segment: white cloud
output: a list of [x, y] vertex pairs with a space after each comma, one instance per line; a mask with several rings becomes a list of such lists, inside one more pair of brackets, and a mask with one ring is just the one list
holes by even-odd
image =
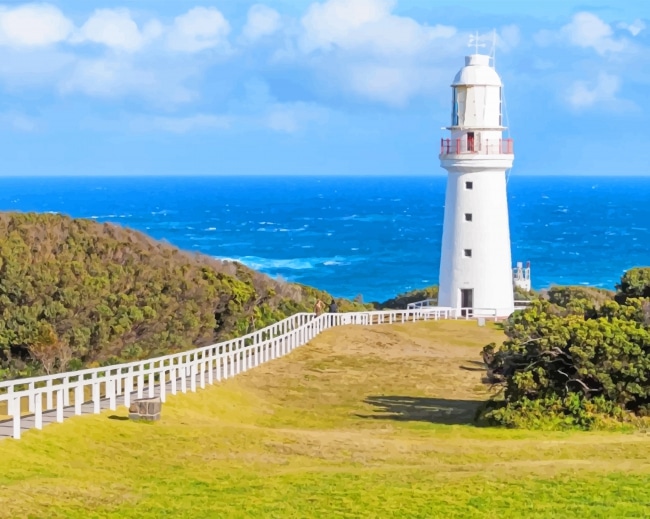
[[311, 103], [296, 102], [292, 103], [275, 103], [271, 105], [267, 113], [263, 118], [263, 124], [274, 131], [289, 133], [294, 133], [300, 130], [307, 124], [313, 122], [322, 122], [326, 121], [329, 115], [329, 110], [321, 106]]
[[[322, 3], [312, 3], [301, 20], [301, 33], [298, 38], [298, 48], [310, 58], [309, 64], [326, 88], [336, 85], [338, 89], [372, 101], [395, 106], [405, 105], [413, 96], [438, 86], [440, 78], [431, 78], [438, 69], [432, 65], [447, 62], [454, 53], [448, 49], [466, 45], [466, 38], [461, 43], [455, 27], [442, 25], [428, 26], [408, 17], [392, 14], [394, 0], [328, 0]], [[513, 38], [513, 31], [505, 31], [509, 38]]]
[[158, 21], [150, 21], [141, 32], [136, 23], [127, 9], [98, 9], [91, 16], [71, 39], [72, 43], [89, 41], [102, 44], [114, 49], [132, 52], [140, 50], [147, 41], [160, 35], [162, 27]]
[[47, 4], [27, 4], [22, 6], [11, 9], [0, 7], [0, 44], [18, 47], [43, 47], [66, 40], [74, 28], [73, 24], [57, 7]]
[[153, 75], [144, 70], [133, 67], [129, 62], [117, 59], [104, 58], [92, 60], [79, 60], [68, 79], [64, 81], [61, 88], [64, 93], [80, 92], [90, 96], [109, 97], [118, 97], [129, 91], [155, 88], [155, 79]]
[[642, 32], [646, 28], [646, 24], [641, 19], [637, 19], [630, 24], [625, 23], [621, 22], [616, 26], [619, 28], [628, 31], [632, 36], [636, 36]]
[[212, 48], [228, 48], [228, 42], [227, 37], [230, 32], [230, 25], [219, 10], [212, 8], [197, 7], [180, 16], [176, 17], [169, 32], [167, 41], [169, 48], [175, 51], [192, 53]]
[[503, 26], [497, 35], [497, 52], [509, 52], [515, 49], [520, 44], [521, 36], [519, 26], [514, 25]]
[[623, 51], [627, 46], [627, 41], [624, 39], [617, 39], [613, 37], [613, 31], [611, 26], [592, 13], [585, 12], [581, 12], [574, 15], [570, 23], [561, 28], [561, 35], [573, 45], [584, 48], [592, 48], [599, 54], [604, 54]]
[[188, 73], [169, 67], [146, 67], [131, 61], [114, 57], [79, 60], [73, 70], [65, 79], [60, 82], [59, 89], [63, 94], [80, 93], [90, 96], [110, 99], [133, 95], [144, 98], [154, 103], [163, 105], [185, 103], [195, 100], [196, 94], [183, 86]]
[[0, 123], [3, 126], [8, 126], [15, 130], [22, 132], [34, 132], [38, 127], [38, 121], [34, 118], [18, 112], [12, 111], [0, 114]]
[[327, 51], [338, 48], [349, 51], [369, 52], [381, 56], [394, 56], [413, 55], [428, 49], [435, 40], [452, 38], [456, 33], [456, 28], [440, 25], [432, 27], [420, 24], [410, 18], [393, 15], [391, 11], [395, 3], [391, 0], [329, 0], [324, 3], [315, 3], [310, 6], [301, 21], [304, 30], [301, 42], [302, 49], [306, 52], [317, 50]]
[[614, 109], [619, 111], [623, 111], [635, 108], [632, 102], [617, 98], [621, 87], [621, 81], [618, 76], [601, 72], [595, 81], [590, 83], [583, 81], [575, 81], [570, 87], [567, 98], [567, 101], [572, 108], [579, 110], [594, 108]]
[[279, 30], [281, 25], [281, 18], [278, 12], [271, 8], [261, 4], [255, 4], [249, 9], [246, 23], [242, 31], [243, 37], [250, 41], [255, 41], [265, 36], [273, 34]]
[[402, 67], [373, 64], [354, 67], [350, 71], [349, 76], [352, 90], [357, 94], [361, 94], [370, 99], [391, 105], [398, 106], [404, 105], [413, 94], [420, 89], [420, 79], [416, 70]]

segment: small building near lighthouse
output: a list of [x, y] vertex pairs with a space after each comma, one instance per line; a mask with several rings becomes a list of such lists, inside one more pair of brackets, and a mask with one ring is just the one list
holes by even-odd
[[451, 121], [447, 129], [450, 133], [441, 140], [440, 156], [441, 166], [448, 171], [446, 191], [439, 283], [438, 307], [451, 307], [471, 316], [502, 317], [510, 315], [514, 310], [512, 261], [506, 183], [506, 171], [512, 167], [514, 158], [513, 139], [503, 138], [502, 97], [502, 82], [491, 62], [491, 56], [476, 53], [465, 58], [465, 66], [460, 69], [452, 84]]

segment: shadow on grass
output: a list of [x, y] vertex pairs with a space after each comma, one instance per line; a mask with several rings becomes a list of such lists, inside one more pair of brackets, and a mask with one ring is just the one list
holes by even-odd
[[128, 421], [129, 419], [129, 417], [114, 415], [112, 415], [108, 417], [108, 419], [113, 420], [124, 421]]
[[363, 402], [375, 407], [375, 414], [356, 414], [357, 417], [369, 419], [404, 421], [418, 421], [450, 425], [476, 425], [475, 420], [477, 411], [483, 402], [471, 400], [453, 400], [434, 398], [399, 396], [369, 396]]

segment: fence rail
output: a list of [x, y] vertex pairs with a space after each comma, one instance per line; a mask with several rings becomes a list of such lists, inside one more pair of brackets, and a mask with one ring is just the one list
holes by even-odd
[[33, 428], [40, 429], [48, 423], [63, 422], [65, 418], [90, 413], [100, 413], [102, 409], [116, 410], [119, 405], [129, 406], [134, 398], [159, 396], [164, 403], [168, 394], [186, 393], [234, 376], [268, 361], [285, 355], [309, 341], [326, 329], [342, 325], [371, 325], [424, 320], [448, 319], [453, 317], [451, 309], [441, 308], [321, 314], [299, 313], [260, 330], [235, 339], [183, 352], [141, 361], [64, 373], [0, 382], [0, 406], [6, 405], [7, 419], [0, 421], [0, 438], [20, 439], [23, 431]]

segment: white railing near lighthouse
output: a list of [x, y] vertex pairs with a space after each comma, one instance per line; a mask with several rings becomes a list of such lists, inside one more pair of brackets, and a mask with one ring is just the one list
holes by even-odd
[[307, 343], [324, 330], [340, 325], [369, 325], [399, 323], [453, 318], [450, 309], [442, 308], [415, 309], [324, 314], [319, 316], [308, 313], [300, 313], [245, 336], [183, 352], [146, 360], [50, 375], [0, 382], [0, 405], [6, 402], [8, 419], [0, 421], [0, 437], [19, 439], [24, 429], [41, 429], [46, 423], [63, 422], [65, 418], [88, 413], [100, 413], [102, 409], [116, 410], [119, 404], [129, 407], [134, 398], [159, 396], [164, 403], [168, 396], [195, 390], [241, 373], [268, 361], [282, 356]]

